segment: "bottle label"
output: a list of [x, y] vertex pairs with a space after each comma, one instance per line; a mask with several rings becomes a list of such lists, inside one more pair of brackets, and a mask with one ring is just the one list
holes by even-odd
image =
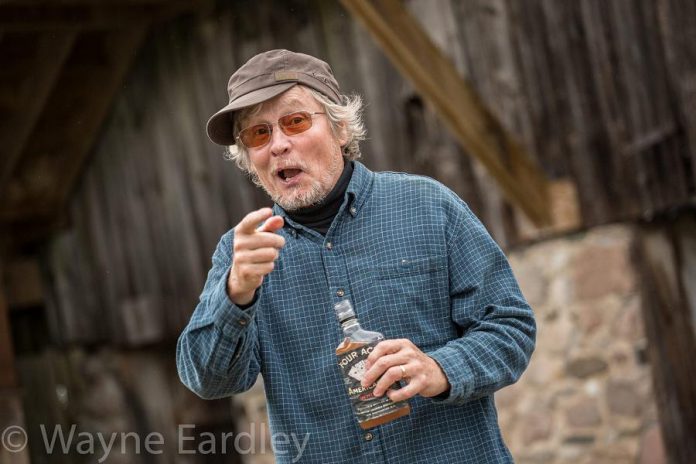
[[[354, 412], [360, 423], [375, 419], [399, 410], [407, 405], [406, 401], [394, 402], [385, 394], [379, 397], [373, 395], [376, 382], [368, 387], [362, 387], [361, 382], [366, 371], [365, 367], [367, 358], [378, 342], [364, 343], [352, 350], [338, 355], [338, 361]], [[398, 382], [389, 388], [399, 388]]]

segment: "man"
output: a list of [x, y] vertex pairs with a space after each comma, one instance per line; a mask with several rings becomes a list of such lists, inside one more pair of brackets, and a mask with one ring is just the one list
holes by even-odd
[[[237, 145], [233, 158], [274, 201], [274, 207], [251, 212], [223, 236], [212, 258], [212, 266], [199, 303], [177, 346], [177, 362], [181, 380], [202, 398], [219, 398], [250, 389], [259, 373], [264, 377], [271, 433], [308, 437], [301, 456], [291, 456], [292, 443], [275, 443], [277, 462], [360, 463], [390, 462], [457, 463], [511, 462], [498, 428], [493, 392], [518, 380], [534, 348], [535, 321], [504, 256], [477, 219], [454, 193], [430, 178], [396, 173], [373, 173], [355, 159], [360, 156], [358, 143], [366, 135], [360, 118], [361, 100], [343, 96], [328, 64], [311, 56], [277, 49], [255, 56], [233, 74], [228, 84], [229, 104], [208, 120], [208, 137], [219, 145]], [[365, 432], [354, 417], [334, 351], [343, 337], [332, 306], [345, 298], [352, 302], [362, 326], [386, 335], [370, 354], [363, 386], [376, 382], [375, 395], [387, 395], [395, 401], [409, 400], [411, 414]], [[388, 388], [399, 380], [405, 385], [399, 389]]]

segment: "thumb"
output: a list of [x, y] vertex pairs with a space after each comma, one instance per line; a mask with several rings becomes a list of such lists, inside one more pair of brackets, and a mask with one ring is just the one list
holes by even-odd
[[275, 216], [268, 218], [256, 231], [267, 232], [274, 232], [282, 228], [284, 224], [284, 219], [280, 216]]

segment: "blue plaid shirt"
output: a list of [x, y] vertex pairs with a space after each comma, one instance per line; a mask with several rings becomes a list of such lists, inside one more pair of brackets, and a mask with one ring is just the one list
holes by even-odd
[[[342, 206], [325, 236], [291, 221], [277, 204], [273, 209], [287, 221], [280, 233], [287, 240], [273, 271], [266, 276], [253, 305], [243, 310], [230, 301], [225, 290], [231, 261], [233, 230], [225, 234], [219, 243], [199, 303], [177, 344], [177, 365], [182, 382], [203, 398], [220, 398], [252, 388], [259, 373], [264, 377], [271, 433], [307, 441], [301, 455], [292, 439], [275, 440], [276, 462], [349, 463], [491, 463], [513, 461], [501, 437], [492, 393], [516, 381], [527, 365], [535, 343], [534, 315], [521, 293], [504, 254], [462, 200], [441, 184], [426, 177], [397, 173], [373, 173], [357, 161]], [[351, 300], [363, 328], [382, 332], [388, 338], [408, 338], [440, 364], [451, 385], [449, 394], [435, 398], [414, 397], [410, 401], [412, 412], [407, 416], [365, 432], [354, 417], [334, 351], [343, 337], [332, 306], [346, 297]]]

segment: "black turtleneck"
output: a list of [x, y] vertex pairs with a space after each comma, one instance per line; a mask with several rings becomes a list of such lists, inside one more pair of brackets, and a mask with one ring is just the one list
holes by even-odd
[[320, 203], [304, 208], [287, 213], [292, 220], [325, 235], [330, 227], [331, 223], [338, 212], [343, 202], [344, 196], [353, 173], [353, 161], [345, 161], [344, 169], [336, 184], [331, 191]]

